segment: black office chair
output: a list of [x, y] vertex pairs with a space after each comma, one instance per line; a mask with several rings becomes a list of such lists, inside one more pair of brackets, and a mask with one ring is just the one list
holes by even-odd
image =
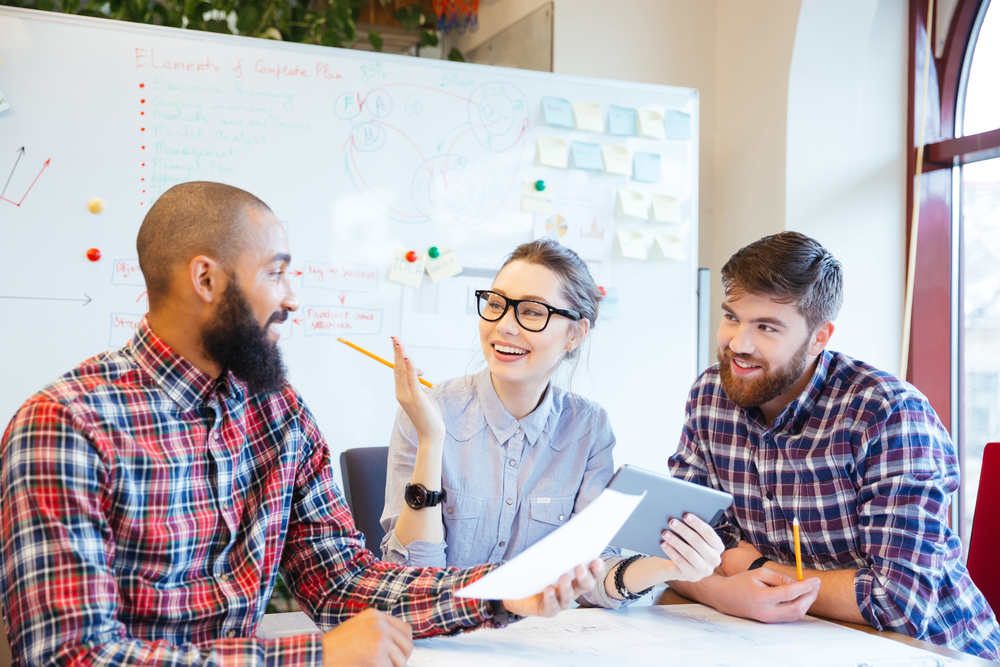
[[350, 448], [340, 455], [340, 463], [343, 479], [343, 491], [357, 528], [366, 537], [366, 547], [380, 559], [382, 558], [381, 543], [385, 533], [380, 524], [380, 519], [384, 505], [388, 458], [388, 447]]

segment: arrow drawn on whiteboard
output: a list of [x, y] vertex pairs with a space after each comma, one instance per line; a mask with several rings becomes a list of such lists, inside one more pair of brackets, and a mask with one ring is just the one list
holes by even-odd
[[93, 299], [84, 293], [82, 298], [65, 298], [43, 297], [12, 296], [0, 295], [0, 299], [23, 300], [57, 301], [82, 302], [84, 306], [88, 305]]
[[42, 173], [50, 164], [51, 158], [46, 160], [39, 172], [28, 188], [18, 201], [4, 197], [11, 179], [21, 158], [25, 152], [25, 147], [22, 146], [18, 151], [18, 156], [12, 169], [2, 192], [0, 192], [0, 201], [5, 201], [15, 206], [20, 207], [23, 202], [40, 177]]
[[17, 152], [18, 156], [5, 184], [3, 191], [0, 191], [0, 198], [2, 198], [5, 194], [8, 186], [15, 170], [21, 158], [25, 152], [25, 148], [23, 145]]

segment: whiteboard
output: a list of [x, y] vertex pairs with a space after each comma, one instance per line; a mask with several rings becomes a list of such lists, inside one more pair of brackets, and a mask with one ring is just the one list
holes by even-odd
[[[7, 254], [0, 266], [0, 301], [8, 322], [0, 331], [0, 416], [5, 422], [33, 392], [94, 354], [124, 345], [147, 307], [136, 258], [135, 235], [149, 205], [173, 183], [211, 179], [244, 188], [266, 201], [287, 227], [293, 257], [294, 285], [303, 308], [283, 328], [282, 348], [292, 381], [315, 414], [336, 461], [344, 448], [387, 445], [396, 407], [391, 372], [335, 340], [340, 334], [382, 356], [391, 357], [390, 335], [404, 332], [415, 361], [433, 382], [484, 368], [468, 290], [487, 287], [506, 254], [539, 232], [583, 243], [599, 283], [611, 294], [569, 386], [607, 408], [618, 439], [615, 461], [663, 471], [681, 430], [685, 398], [696, 371], [696, 314], [698, 94], [691, 89], [609, 81], [293, 44], [0, 7], [0, 90], [11, 106], [0, 119], [0, 234]], [[630, 164], [637, 152], [660, 156], [661, 180], [647, 183], [619, 173], [542, 165], [537, 146], [540, 137], [625, 148]], [[413, 289], [387, 279], [396, 252], [450, 245], [466, 273]], [[613, 136], [607, 127], [610, 106], [688, 114], [690, 139]], [[600, 104], [603, 133], [547, 123], [543, 96]], [[653, 222], [623, 215], [619, 189], [677, 199], [677, 222]], [[553, 208], [542, 213], [522, 211], [523, 187], [543, 180]], [[614, 236], [617, 230], [636, 231], [650, 253], [647, 261], [624, 258]], [[678, 238], [669, 260], [653, 245], [656, 233]], [[99, 197], [104, 211], [93, 215], [86, 204]], [[85, 256], [92, 247], [102, 252], [97, 262]]]

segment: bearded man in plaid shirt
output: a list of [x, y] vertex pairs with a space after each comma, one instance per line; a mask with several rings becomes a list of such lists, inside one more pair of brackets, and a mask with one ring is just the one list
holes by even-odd
[[[794, 621], [809, 613], [893, 631], [995, 660], [999, 658], [1000, 633], [992, 610], [971, 580], [961, 557], [961, 542], [948, 526], [950, 498], [960, 483], [955, 446], [926, 398], [914, 386], [862, 362], [827, 349], [842, 300], [842, 266], [815, 240], [791, 231], [761, 239], [737, 252], [722, 269], [725, 298], [718, 337], [718, 363], [701, 374], [690, 392], [680, 444], [669, 462], [672, 475], [731, 493], [735, 500], [717, 529], [728, 546], [717, 574], [695, 583], [670, 584], [682, 594], [730, 614], [770, 622]], [[805, 581], [796, 581], [792, 522], [799, 519]]]
[[[20, 408], [0, 442], [0, 593], [15, 665], [257, 665], [278, 667], [359, 665], [403, 667], [412, 649], [412, 635], [450, 634], [483, 625], [500, 625], [508, 615], [553, 615], [595, 585], [604, 567], [599, 559], [536, 596], [520, 601], [486, 601], [455, 597], [453, 591], [485, 575], [494, 565], [457, 569], [407, 568], [377, 561], [365, 547], [332, 476], [328, 447], [303, 399], [284, 379], [276, 326], [299, 307], [287, 274], [290, 258], [286, 230], [266, 205], [248, 192], [217, 183], [197, 182], [172, 187], [149, 209], [136, 243], [151, 309], [127, 347], [94, 357], [41, 390]], [[266, 640], [254, 637], [280, 569], [304, 609], [326, 633]]]

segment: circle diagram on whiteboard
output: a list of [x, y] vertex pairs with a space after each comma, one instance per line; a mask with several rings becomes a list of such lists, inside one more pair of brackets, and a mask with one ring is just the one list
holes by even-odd
[[528, 127], [528, 104], [524, 95], [515, 87], [507, 83], [495, 82], [482, 85], [474, 90], [469, 97], [469, 121], [478, 142], [486, 149], [495, 152], [502, 152], [516, 145]]
[[443, 223], [460, 223], [471, 217], [475, 217], [482, 205], [485, 197], [485, 186], [478, 168], [463, 157], [455, 155], [438, 155], [425, 163], [417, 171], [413, 178], [412, 191], [413, 200], [420, 212], [432, 220]]

